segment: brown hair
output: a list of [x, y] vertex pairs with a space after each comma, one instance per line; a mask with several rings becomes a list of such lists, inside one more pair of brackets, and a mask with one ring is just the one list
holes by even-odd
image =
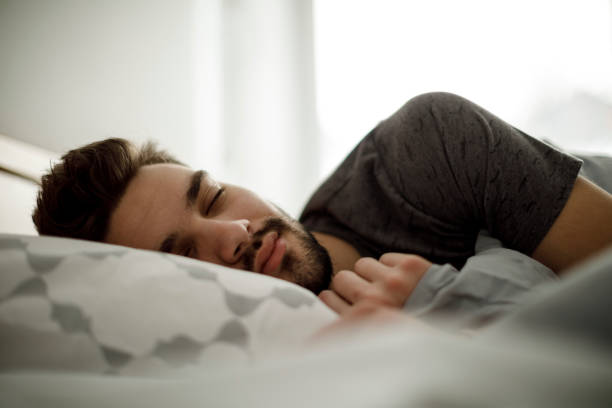
[[103, 241], [107, 233], [110, 217], [130, 182], [141, 167], [150, 164], [167, 163], [182, 164], [166, 152], [156, 148], [155, 144], [149, 142], [138, 148], [127, 140], [114, 138], [89, 144], [70, 151], [61, 157], [61, 161], [53, 166], [48, 173], [41, 178], [41, 188], [37, 196], [37, 202], [32, 217], [39, 234], [84, 239], [96, 241]]

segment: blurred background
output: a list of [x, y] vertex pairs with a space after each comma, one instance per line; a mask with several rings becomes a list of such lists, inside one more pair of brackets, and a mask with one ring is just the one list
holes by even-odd
[[547, 139], [569, 150], [612, 154], [612, 0], [497, 0], [426, 0], [419, 1], [365, 0], [0, 0], [0, 134], [56, 152], [108, 137], [124, 137], [140, 142], [151, 138], [193, 167], [208, 169], [216, 178], [249, 187], [297, 216], [309, 195], [368, 131], [413, 96], [428, 91], [449, 91], [465, 96], [533, 136]]

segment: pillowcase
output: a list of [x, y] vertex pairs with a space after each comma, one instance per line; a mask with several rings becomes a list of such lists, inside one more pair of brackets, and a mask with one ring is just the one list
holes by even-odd
[[6, 234], [0, 234], [0, 367], [7, 369], [43, 369], [130, 375], [163, 375], [214, 366], [246, 365], [271, 354], [295, 349], [322, 327], [336, 319], [336, 314], [329, 309], [312, 293], [296, 285], [278, 279], [172, 255], [74, 239]]

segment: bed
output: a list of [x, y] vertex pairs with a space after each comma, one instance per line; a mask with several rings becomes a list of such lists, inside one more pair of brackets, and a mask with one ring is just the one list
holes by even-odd
[[[564, 280], [550, 280], [521, 300], [521, 306], [476, 332], [458, 332], [440, 327], [432, 329], [415, 324], [368, 325], [332, 336], [321, 336], [321, 330], [338, 318], [310, 292], [288, 282], [172, 255], [78, 240], [36, 236], [29, 217], [39, 175], [57, 156], [2, 136], [1, 188], [12, 193], [4, 195], [0, 239], [0, 406], [106, 407], [110, 406], [241, 407], [332, 406], [361, 407], [384, 406], [423, 407], [498, 406], [604, 407], [612, 405], [612, 277], [612, 250], [601, 254]], [[612, 186], [612, 168], [604, 161], [586, 161], [591, 175]]]

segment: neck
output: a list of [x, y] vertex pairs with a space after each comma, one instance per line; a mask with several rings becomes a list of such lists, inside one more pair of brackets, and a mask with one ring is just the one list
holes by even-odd
[[361, 257], [357, 250], [351, 245], [345, 241], [332, 235], [318, 232], [312, 232], [312, 233], [320, 244], [327, 249], [332, 262], [333, 274], [334, 276], [338, 271], [346, 269], [352, 270], [356, 261]]

